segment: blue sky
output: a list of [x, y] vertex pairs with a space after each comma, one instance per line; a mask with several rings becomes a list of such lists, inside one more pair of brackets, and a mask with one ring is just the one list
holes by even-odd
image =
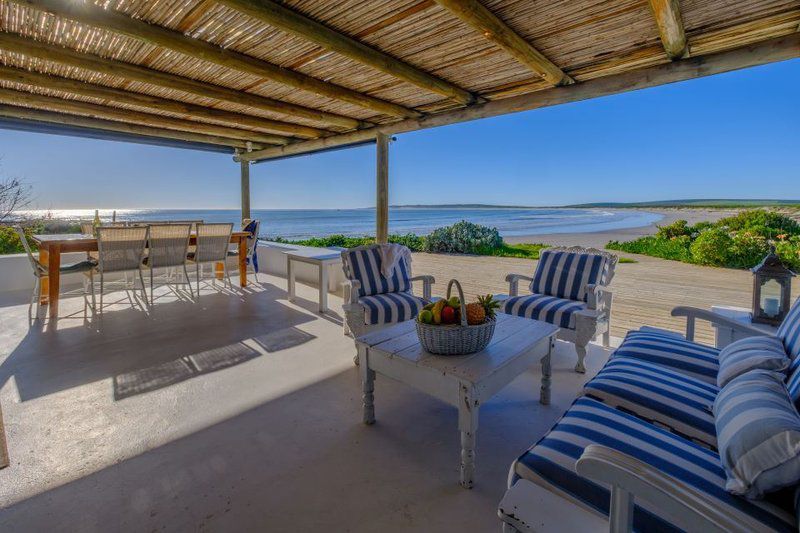
[[[472, 203], [552, 205], [600, 201], [639, 201], [690, 198], [800, 198], [800, 106], [797, 89], [800, 84], [800, 59], [781, 63], [604, 98], [400, 135], [390, 148], [390, 200], [392, 204], [441, 203]], [[33, 186], [35, 208], [239, 208], [239, 169], [227, 155], [140, 145], [0, 130], [0, 176], [18, 176]], [[341, 208], [374, 206], [374, 146], [254, 165], [250, 173], [253, 208]]]

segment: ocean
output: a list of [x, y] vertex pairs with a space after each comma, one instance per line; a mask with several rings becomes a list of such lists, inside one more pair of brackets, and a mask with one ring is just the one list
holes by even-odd
[[[390, 209], [389, 233], [426, 235], [436, 228], [452, 224], [462, 220], [497, 228], [503, 236], [515, 236], [557, 233], [584, 233], [647, 226], [661, 219], [661, 215], [635, 210], [553, 208], [464, 208], [394, 207]], [[261, 238], [282, 237], [288, 239], [299, 239], [336, 234], [359, 236], [374, 234], [375, 209], [253, 209], [250, 216], [261, 220]], [[116, 220], [168, 221], [177, 220], [202, 220], [206, 222], [233, 222], [238, 229], [240, 221], [239, 210], [213, 209], [207, 210], [168, 209], [116, 209]], [[24, 212], [25, 215], [37, 218], [47, 216], [57, 219], [75, 221], [93, 219], [94, 210], [38, 210]], [[110, 221], [114, 211], [104, 209], [99, 212], [102, 221]]]

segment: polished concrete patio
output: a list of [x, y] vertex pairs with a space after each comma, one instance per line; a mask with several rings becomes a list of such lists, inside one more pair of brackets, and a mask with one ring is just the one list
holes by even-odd
[[[577, 395], [583, 382], [600, 368], [608, 355], [597, 346], [589, 353], [587, 376], [573, 373], [575, 357], [571, 347], [560, 342], [554, 357], [552, 406], [538, 404], [539, 368], [532, 368], [482, 408], [478, 434], [476, 487], [471, 492], [458, 487], [459, 443], [455, 410], [404, 385], [378, 378], [375, 395], [377, 424], [369, 428], [361, 424], [359, 380], [352, 362], [353, 341], [342, 335], [341, 299], [331, 294], [331, 312], [322, 318], [316, 313], [315, 288], [299, 285], [297, 303], [287, 302], [284, 279], [261, 276], [262, 284], [234, 290], [205, 288], [198, 304], [163, 287], [152, 310], [123, 291], [111, 294], [101, 315], [93, 316], [79, 295], [62, 299], [63, 317], [56, 322], [28, 322], [27, 294], [6, 294], [0, 298], [0, 395], [11, 465], [0, 472], [0, 531], [187, 531], [310, 530], [355, 531], [499, 531], [496, 506], [503, 494], [509, 464], [550, 427]], [[554, 514], [543, 507], [543, 521]]]

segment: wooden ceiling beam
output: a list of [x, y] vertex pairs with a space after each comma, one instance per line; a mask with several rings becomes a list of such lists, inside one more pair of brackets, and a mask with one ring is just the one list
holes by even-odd
[[[108, 59], [31, 39], [10, 33], [0, 32], [0, 49], [36, 58], [45, 61], [50, 61], [107, 75], [189, 93], [206, 98], [212, 98], [275, 113], [301, 117], [347, 129], [354, 129], [370, 125], [355, 119], [299, 106], [249, 93], [203, 82], [124, 62]], [[286, 133], [298, 133], [307, 127], [298, 125], [297, 131], [291, 132], [291, 123], [287, 123]]]
[[[251, 115], [226, 111], [140, 93], [80, 81], [18, 68], [0, 65], [0, 80], [43, 88], [61, 91], [80, 96], [102, 99], [107, 101], [141, 107], [153, 110], [187, 115], [190, 119], [199, 121], [214, 120], [244, 127], [257, 128], [274, 132], [286, 133], [303, 138], [316, 138], [332, 133], [327, 131], [293, 124], [276, 121]], [[283, 136], [274, 136], [281, 140], [275, 144], [287, 144], [291, 138]]]
[[55, 124], [115, 132], [138, 136], [153, 137], [196, 143], [219, 145], [233, 148], [248, 149], [248, 143], [240, 140], [160, 128], [156, 128], [137, 124], [98, 119], [82, 116], [78, 116], [11, 105], [0, 104], [0, 117], [51, 123]]
[[489, 40], [493, 42], [545, 80], [554, 86], [567, 85], [575, 82], [570, 77], [511, 28], [478, 0], [436, 0], [436, 2], [448, 10], [461, 20], [479, 31]]
[[378, 133], [389, 135], [407, 132], [574, 102], [662, 85], [800, 57], [800, 32], [786, 36], [772, 39], [720, 53], [682, 59], [665, 64], [598, 78], [567, 86], [551, 88], [514, 97], [496, 100], [466, 108], [429, 115], [421, 119], [411, 119], [354, 132], [246, 153], [238, 157], [243, 160], [253, 161], [278, 158], [360, 143], [374, 139]]
[[417, 111], [297, 72], [279, 66], [242, 53], [220, 47], [209, 42], [187, 36], [180, 32], [132, 18], [126, 14], [84, 2], [65, 2], [61, 0], [11, 0], [15, 3], [85, 24], [124, 35], [205, 61], [281, 83], [285, 85], [334, 99], [347, 102], [379, 113], [405, 118], [422, 116]]
[[659, 32], [663, 47], [668, 57], [672, 60], [683, 58], [687, 55], [688, 51], [687, 41], [679, 5], [679, 0], [649, 0], [649, 4], [654, 16]]
[[289, 143], [287, 138], [272, 135], [209, 124], [203, 124], [181, 119], [156, 115], [137, 111], [100, 105], [92, 103], [55, 97], [0, 87], [0, 102], [11, 105], [23, 105], [27, 107], [38, 109], [43, 108], [61, 113], [73, 114], [108, 120], [139, 124], [151, 127], [175, 130], [185, 132], [196, 132], [209, 136], [255, 142], [272, 145], [285, 145]]
[[271, 0], [218, 0], [220, 3], [291, 34], [316, 43], [323, 47], [427, 90], [454, 100], [461, 104], [469, 105], [477, 101], [477, 96], [447, 81], [337, 31]]

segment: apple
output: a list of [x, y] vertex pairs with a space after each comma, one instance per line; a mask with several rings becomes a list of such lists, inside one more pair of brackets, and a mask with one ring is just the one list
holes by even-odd
[[449, 306], [445, 306], [442, 311], [442, 323], [447, 324], [451, 324], [455, 323], [456, 319], [456, 313], [454, 308]]

